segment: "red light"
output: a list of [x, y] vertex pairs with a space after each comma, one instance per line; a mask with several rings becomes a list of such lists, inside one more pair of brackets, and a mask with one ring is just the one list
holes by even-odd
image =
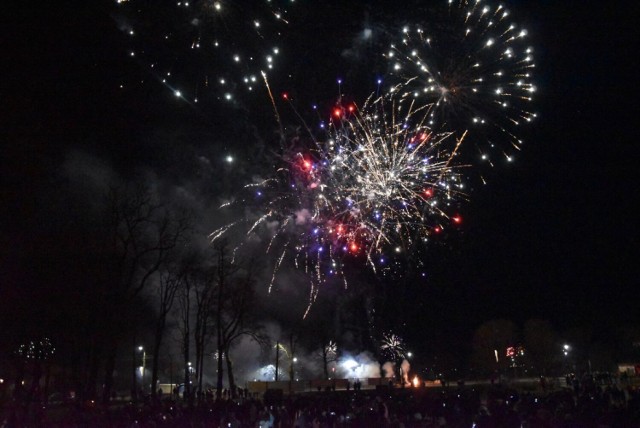
[[304, 169], [308, 169], [307, 170], [311, 169], [312, 165], [310, 161], [306, 160], [303, 163]]
[[454, 216], [453, 218], [452, 216], [452, 221], [456, 224], [461, 224], [462, 220], [463, 219], [459, 216]]
[[282, 98], [285, 100], [288, 100], [289, 98], [288, 92], [287, 94], [286, 92], [282, 94]]
[[352, 105], [351, 104], [348, 108], [349, 113], [350, 112], [353, 112], [355, 109], [356, 108]]
[[353, 242], [350, 246], [350, 250], [353, 252], [356, 252], [358, 250], [358, 246], [354, 243]]
[[433, 189], [426, 189], [424, 192], [425, 196], [430, 198], [431, 197], [433, 196]]
[[337, 228], [337, 232], [340, 233], [344, 232], [342, 231], [344, 230], [342, 225], [339, 225]]
[[438, 234], [439, 233], [443, 230], [439, 227], [436, 227], [432, 230], [434, 230], [434, 233]]
[[335, 115], [333, 116], [340, 117], [342, 114], [342, 109], [339, 108], [335, 108], [333, 114]]

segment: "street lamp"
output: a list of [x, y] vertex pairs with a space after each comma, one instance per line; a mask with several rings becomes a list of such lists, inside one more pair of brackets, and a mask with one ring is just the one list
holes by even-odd
[[294, 364], [298, 362], [297, 356], [292, 359], [291, 372], [291, 380], [295, 380], [298, 381], [297, 377], [296, 379], [295, 376], [295, 371]]
[[141, 386], [143, 392], [145, 388], [145, 379], [146, 359], [146, 351], [145, 351], [143, 346], [139, 346], [138, 349], [143, 354], [142, 357], [141, 378]]
[[[565, 373], [569, 373], [570, 371], [570, 352], [572, 348], [569, 344], [565, 343], [564, 343], [562, 347], [562, 351], [564, 356], [563, 360], [564, 360], [563, 366], [564, 364], [564, 369]], [[574, 368], [575, 370], [575, 365]]]

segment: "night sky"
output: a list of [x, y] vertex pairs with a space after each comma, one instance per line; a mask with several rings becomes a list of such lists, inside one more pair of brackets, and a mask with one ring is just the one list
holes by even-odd
[[[531, 31], [530, 43], [536, 47], [537, 120], [525, 131], [526, 145], [513, 163], [484, 171], [486, 186], [471, 172], [471, 199], [461, 206], [465, 224], [428, 254], [426, 280], [380, 283], [374, 288], [389, 300], [387, 318], [418, 348], [428, 341], [454, 345], [471, 337], [473, 330], [485, 320], [508, 318], [520, 324], [530, 318], [549, 319], [559, 331], [580, 325], [613, 327], [640, 321], [636, 296], [638, 283], [637, 218], [638, 148], [636, 142], [638, 38], [634, 29], [639, 17], [631, 2], [508, 2], [513, 14]], [[115, 2], [99, 1], [69, 5], [55, 1], [38, 7], [27, 2], [3, 24], [3, 61], [0, 172], [0, 311], [14, 323], [34, 318], [29, 307], [41, 297], [55, 295], [55, 287], [68, 272], [58, 273], [50, 283], [38, 263], [45, 253], [62, 260], [69, 254], [56, 254], [60, 230], [87, 214], [69, 201], [93, 197], [82, 192], [83, 177], [131, 177], [142, 173], [164, 186], [177, 186], [192, 194], [201, 213], [213, 213], [223, 197], [250, 177], [255, 169], [267, 170], [270, 165], [256, 165], [278, 128], [264, 86], [258, 83], [256, 93], [240, 98], [235, 106], [214, 99], [195, 105], [179, 100], [148, 71], [143, 60], [129, 57], [132, 41], [119, 27], [121, 22]], [[299, 104], [331, 105], [337, 95], [336, 78], [344, 78], [343, 93], [358, 98], [375, 89], [376, 70], [364, 60], [343, 55], [366, 23], [389, 28], [412, 14], [392, 9], [402, 2], [326, 2], [324, 7], [302, 0], [291, 10], [291, 34], [282, 37], [283, 57], [272, 83], [275, 93], [292, 92]], [[232, 152], [239, 156], [234, 170], [225, 170], [224, 155]], [[213, 163], [212, 172], [202, 172], [198, 159], [206, 157]], [[294, 117], [283, 112], [285, 125], [295, 126]], [[377, 48], [365, 47], [365, 56]]]

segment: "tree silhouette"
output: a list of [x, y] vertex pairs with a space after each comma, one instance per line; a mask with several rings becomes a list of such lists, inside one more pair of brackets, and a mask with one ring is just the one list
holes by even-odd
[[216, 255], [215, 280], [216, 291], [215, 310], [217, 361], [217, 370], [216, 395], [220, 399], [222, 391], [224, 371], [223, 360], [226, 360], [230, 392], [235, 394], [235, 388], [230, 351], [239, 338], [248, 336], [262, 344], [266, 339], [254, 315], [255, 303], [254, 285], [257, 266], [255, 262], [249, 263], [237, 259], [232, 261], [228, 257], [230, 253], [228, 241], [217, 241], [214, 247]]
[[[108, 402], [111, 395], [117, 352], [121, 337], [127, 326], [127, 315], [133, 308], [133, 302], [151, 282], [153, 277], [173, 256], [173, 251], [179, 243], [185, 239], [190, 226], [189, 216], [184, 213], [175, 214], [166, 206], [156, 201], [150, 189], [142, 186], [120, 188], [112, 187], [107, 194], [105, 210], [105, 238], [100, 255], [103, 268], [98, 279], [103, 297], [101, 316], [102, 349], [106, 358], [105, 377], [103, 385], [103, 401]], [[90, 386], [95, 388], [95, 382], [90, 378]], [[91, 373], [96, 373], [95, 364]]]

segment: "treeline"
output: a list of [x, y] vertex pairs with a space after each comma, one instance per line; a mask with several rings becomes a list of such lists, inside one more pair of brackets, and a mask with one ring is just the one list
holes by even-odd
[[[158, 190], [142, 184], [126, 184], [110, 187], [92, 198], [67, 196], [64, 203], [68, 215], [56, 215], [56, 228], [44, 231], [40, 242], [33, 243], [14, 271], [5, 276], [5, 297], [2, 302], [2, 339], [0, 343], [3, 389], [11, 383], [14, 396], [28, 400], [46, 397], [53, 390], [74, 391], [79, 399], [109, 401], [115, 393], [114, 379], [128, 379], [134, 399], [141, 386], [135, 370], [142, 360], [136, 348], [143, 337], [153, 345], [143, 351], [151, 373], [150, 385], [157, 385], [160, 371], [165, 363], [162, 350], [176, 343], [167, 343], [167, 337], [178, 340], [182, 361], [175, 361], [182, 372], [187, 395], [191, 385], [202, 390], [205, 350], [215, 344], [218, 395], [222, 392], [223, 376], [227, 374], [229, 385], [234, 385], [231, 349], [245, 335], [263, 344], [267, 342], [253, 308], [255, 301], [254, 287], [260, 265], [245, 252], [235, 250], [225, 241], [210, 246], [196, 226], [197, 220], [194, 213], [162, 198]], [[156, 387], [150, 387], [150, 393], [156, 395]], [[191, 374], [195, 370], [195, 384]]]
[[521, 326], [507, 319], [495, 319], [483, 323], [474, 331], [468, 369], [469, 376], [490, 376], [497, 373], [508, 374], [512, 376], [560, 376], [571, 372], [576, 373], [596, 371], [607, 372], [617, 372], [619, 363], [637, 363], [640, 359], [640, 328], [632, 325], [616, 327], [594, 325], [586, 320], [579, 325], [561, 330], [556, 329], [550, 321], [541, 319], [529, 319]]

